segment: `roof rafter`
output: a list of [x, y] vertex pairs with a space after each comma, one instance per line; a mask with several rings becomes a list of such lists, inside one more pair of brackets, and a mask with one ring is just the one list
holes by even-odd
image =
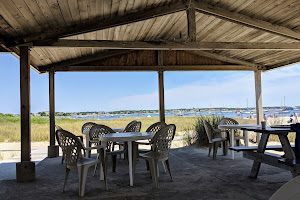
[[255, 19], [245, 15], [233, 12], [228, 11], [228, 10], [216, 7], [206, 3], [200, 2], [194, 1], [196, 0], [191, 0], [191, 6], [195, 7], [196, 11], [206, 14], [210, 15], [233, 22], [241, 24], [249, 27], [254, 28], [278, 35], [286, 37], [292, 39], [300, 40], [300, 32], [295, 31], [291, 29], [281, 26], [273, 24], [263, 20]]
[[134, 50], [110, 50], [108, 51], [102, 51], [94, 54], [81, 57], [73, 59], [65, 60], [64, 60], [60, 62], [54, 63], [47, 65], [41, 66], [39, 67], [42, 72], [51, 70], [51, 69], [69, 66], [74, 65], [76, 65], [88, 62], [95, 61], [110, 57], [127, 53]]
[[237, 64], [241, 65], [245, 65], [251, 67], [252, 67], [255, 69], [264, 67], [259, 64], [254, 63], [243, 60], [237, 59], [238, 58], [233, 58], [226, 56], [221, 55], [219, 54], [206, 51], [198, 51], [194, 50], [192, 51], [186, 51], [194, 54], [211, 58], [219, 60], [225, 62]]
[[34, 47], [80, 47], [106, 49], [130, 49], [153, 50], [277, 50], [286, 51], [295, 50], [300, 51], [300, 42], [292, 43], [274, 43], [266, 42], [268, 43], [260, 42], [198, 42], [178, 42], [156, 41], [123, 41], [101, 40], [79, 40], [61, 39], [56, 40], [48, 40], [36, 41], [25, 44], [26, 45]]
[[157, 71], [161, 70], [168, 71], [255, 71], [254, 69], [248, 66], [236, 65], [187, 65], [165, 66], [158, 65], [154, 66], [76, 66], [56, 67], [52, 69], [55, 71]]
[[[13, 47], [9, 48], [4, 45], [4, 41], [5, 41], [4, 39], [0, 38], [0, 53], [10, 53], [16, 57], [19, 58], [20, 56], [20, 52], [19, 48], [15, 47]], [[31, 61], [30, 65], [33, 67], [31, 68], [37, 72], [39, 72], [39, 67], [36, 65]]]
[[300, 63], [300, 57], [296, 58], [291, 60], [289, 60], [282, 62], [269, 66], [266, 67], [266, 70], [271, 70], [277, 68], [283, 67], [295, 64]]
[[8, 50], [1, 45], [0, 46], [0, 53], [5, 53], [10, 52]]
[[122, 16], [113, 17], [102, 20], [98, 18], [85, 23], [81, 23], [80, 25], [74, 26], [64, 27], [60, 29], [52, 30], [48, 30], [41, 33], [32, 34], [18, 38], [14, 38], [13, 41], [10, 41], [11, 44], [8, 43], [7, 45], [18, 45], [29, 42], [37, 40], [50, 39], [54, 39], [59, 38], [76, 35], [89, 32], [101, 30], [114, 27], [128, 24], [145, 20], [162, 16], [170, 14], [177, 12], [186, 10], [188, 5], [186, 1], [182, 0], [181, 1], [153, 8], [149, 8], [141, 11], [136, 12], [128, 13]]

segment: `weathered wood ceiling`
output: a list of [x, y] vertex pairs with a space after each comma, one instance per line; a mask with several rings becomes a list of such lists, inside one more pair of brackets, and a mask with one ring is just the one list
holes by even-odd
[[[267, 70], [294, 63], [300, 62], [300, 14], [300, 0], [271, 0], [265, 1], [247, 0], [142, 0], [37, 0], [0, 0], [0, 52], [7, 50], [18, 54], [18, 45], [31, 45], [31, 64], [36, 69], [42, 71], [62, 68], [68, 66], [82, 66], [87, 64], [104, 63], [105, 59], [112, 57], [116, 59], [123, 54], [130, 54], [131, 49], [143, 49], [137, 41], [160, 42], [165, 45], [166, 49], [185, 50], [198, 56], [198, 63], [192, 63], [197, 66], [201, 65], [200, 59], [206, 60], [210, 59], [210, 63], [214, 63], [247, 66]], [[70, 40], [94, 40], [84, 46], [73, 43], [73, 46], [63, 47]], [[111, 44], [116, 45], [118, 50], [112, 50]], [[130, 42], [123, 46], [119, 41]], [[166, 51], [165, 56], [173, 56]], [[59, 43], [63, 45], [52, 46]], [[112, 42], [109, 46], [107, 42]]]

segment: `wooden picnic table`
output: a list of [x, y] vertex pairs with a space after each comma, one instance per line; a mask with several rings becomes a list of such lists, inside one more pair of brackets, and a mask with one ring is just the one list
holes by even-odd
[[[291, 171], [292, 174], [295, 178], [300, 172], [300, 166], [296, 161], [294, 152], [290, 143], [287, 136], [291, 132], [293, 132], [290, 127], [266, 127], [264, 130], [260, 127], [245, 127], [241, 129], [244, 130], [253, 131], [262, 134], [261, 139], [257, 147], [258, 148], [248, 147], [241, 148], [233, 147], [229, 149], [239, 151], [243, 151], [243, 157], [254, 160], [254, 162], [251, 170], [250, 177], [257, 178], [257, 176], [262, 162], [263, 163], [268, 164], [277, 167]], [[278, 136], [281, 144], [281, 148], [277, 146], [273, 148], [267, 145], [268, 139], [271, 134]], [[284, 152], [284, 159], [280, 155], [264, 152], [267, 150], [275, 150]]]

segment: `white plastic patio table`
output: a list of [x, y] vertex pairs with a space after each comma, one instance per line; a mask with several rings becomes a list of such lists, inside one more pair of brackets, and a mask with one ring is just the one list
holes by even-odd
[[[100, 136], [101, 143], [105, 148], [107, 144], [107, 142], [127, 142], [128, 144], [128, 154], [129, 166], [129, 170], [130, 186], [133, 186], [133, 142], [138, 140], [151, 139], [154, 135], [154, 133], [146, 132], [122, 132], [118, 133], [115, 133], [107, 134]], [[101, 176], [101, 179], [103, 179], [103, 176]]]
[[[89, 139], [90, 141], [89, 134], [90, 129], [85, 129], [84, 131], [83, 129], [83, 134], [85, 134], [86, 138], [86, 147], [90, 147], [89, 144]], [[111, 129], [115, 132], [123, 132], [124, 130], [124, 128], [113, 128]]]
[[[231, 147], [234, 147], [234, 130], [239, 129], [241, 129], [247, 127], [254, 127], [252, 128], [260, 127], [260, 125], [256, 125], [242, 124], [233, 124], [231, 125], [218, 125], [218, 128], [221, 129], [229, 129], [230, 131], [229, 130], [230, 135], [230, 139]], [[243, 134], [245, 138], [245, 146], [248, 146], [249, 144], [249, 139], [248, 132], [247, 130], [243, 130]], [[234, 152], [235, 151], [231, 150], [231, 156], [233, 160], [234, 158]]]

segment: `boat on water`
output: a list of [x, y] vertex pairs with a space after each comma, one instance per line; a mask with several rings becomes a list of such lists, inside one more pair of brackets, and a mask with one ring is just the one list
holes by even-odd
[[292, 107], [286, 107], [282, 110], [285, 111], [290, 111], [295, 109]]

